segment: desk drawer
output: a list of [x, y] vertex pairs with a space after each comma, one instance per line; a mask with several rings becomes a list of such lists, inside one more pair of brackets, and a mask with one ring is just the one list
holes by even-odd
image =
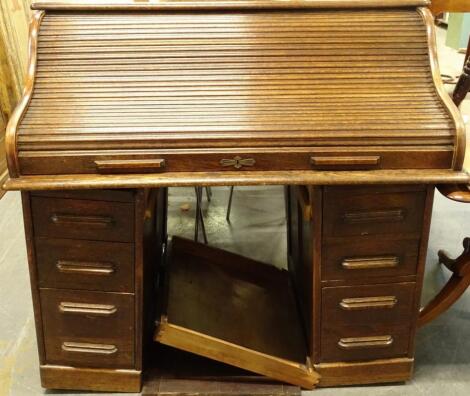
[[349, 287], [322, 288], [322, 314], [321, 351], [322, 361], [341, 361], [362, 360], [395, 357], [407, 355], [414, 299], [415, 283], [408, 283]]
[[40, 237], [111, 241], [126, 242], [132, 242], [134, 238], [134, 203], [111, 202], [102, 201], [73, 199], [49, 198], [32, 196], [31, 201], [33, 221], [35, 235]]
[[326, 188], [323, 213], [324, 219], [324, 236], [329, 237], [358, 236], [392, 234], [397, 235], [405, 233], [419, 235], [421, 229], [424, 210], [425, 191], [390, 191], [390, 188], [365, 189], [349, 189], [341, 188]]
[[40, 294], [43, 322], [44, 338], [47, 363], [52, 364], [70, 365], [82, 367], [129, 368], [134, 367], [134, 296], [127, 294], [106, 293], [47, 289], [41, 289]]
[[418, 258], [419, 248], [419, 239], [411, 240], [393, 240], [375, 236], [368, 236], [366, 237], [342, 239], [326, 242], [323, 247], [321, 275], [322, 280], [353, 280], [366, 279], [370, 277], [391, 277], [411, 275], [415, 275]]
[[391, 326], [378, 332], [375, 328], [366, 326], [355, 328], [346, 328], [340, 327], [322, 330], [321, 353], [321, 362], [356, 361], [361, 361], [379, 359], [404, 357], [408, 354], [410, 337], [410, 328], [407, 326]]
[[363, 326], [367, 325], [378, 329], [386, 325], [406, 325], [411, 321], [415, 287], [415, 282], [408, 282], [397, 284], [387, 284], [347, 287], [324, 287], [322, 290], [322, 314], [323, 324], [327, 324], [327, 327], [340, 326], [348, 327]]
[[134, 244], [128, 243], [61, 239], [35, 238], [36, 260], [38, 271], [38, 280], [40, 288], [56, 288], [124, 292], [134, 292]]
[[[113, 174], [177, 172], [186, 172], [257, 171], [316, 170], [350, 171], [355, 170], [398, 169], [449, 169], [452, 163], [453, 152], [451, 148], [431, 148], [424, 150], [415, 146], [367, 147], [321, 147], [309, 146], [303, 147], [282, 145], [277, 147], [264, 146], [259, 142], [260, 147], [242, 147], [240, 142], [233, 142], [229, 148], [211, 146], [210, 144], [194, 147], [197, 142], [193, 141], [184, 149], [174, 148], [142, 149], [138, 155], [135, 150], [126, 150], [122, 143], [113, 143], [115, 147], [107, 149], [101, 145], [102, 149], [99, 154], [94, 150], [61, 151], [58, 147], [53, 156], [48, 156], [46, 162], [43, 151], [30, 152], [25, 156], [20, 156], [20, 165], [23, 175], [41, 175], [59, 172], [63, 174]], [[238, 144], [238, 149], [232, 148]], [[94, 142], [93, 149], [97, 148]]]

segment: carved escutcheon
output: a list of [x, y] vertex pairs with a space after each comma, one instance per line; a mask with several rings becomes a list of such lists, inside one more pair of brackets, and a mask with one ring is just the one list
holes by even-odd
[[254, 158], [248, 158], [244, 159], [239, 156], [237, 156], [232, 159], [224, 159], [220, 160], [220, 163], [223, 167], [232, 166], [237, 169], [239, 169], [245, 166], [254, 166], [256, 162]]

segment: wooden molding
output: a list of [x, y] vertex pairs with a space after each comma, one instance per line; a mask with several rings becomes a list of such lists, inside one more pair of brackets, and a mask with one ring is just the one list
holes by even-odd
[[304, 9], [313, 8], [344, 8], [385, 7], [426, 6], [430, 4], [430, 0], [292, 0], [288, 1], [282, 0], [258, 0], [248, 1], [226, 0], [207, 0], [203, 1], [191, 0], [117, 0], [110, 1], [104, 0], [77, 0], [73, 1], [55, 0], [38, 0], [33, 2], [32, 9], [49, 10], [130, 10], [136, 9], [141, 10], [199, 10], [222, 9], [230, 8], [235, 9], [285, 8], [300, 8]]
[[29, 44], [29, 61], [24, 89], [22, 99], [12, 114], [6, 130], [5, 140], [7, 161], [10, 173], [11, 176], [16, 177], [19, 175], [19, 165], [16, 148], [17, 128], [22, 118], [31, 99], [33, 93], [37, 59], [37, 45], [39, 28], [43, 17], [46, 14], [42, 11], [38, 11], [33, 14], [30, 26], [30, 31], [29, 35], [30, 39]]
[[439, 14], [443, 12], [470, 12], [470, 2], [467, 0], [431, 0], [430, 11], [435, 15]]
[[407, 170], [383, 170], [343, 172], [339, 171], [300, 171], [261, 172], [257, 171], [237, 172], [171, 172], [159, 174], [96, 175], [69, 175], [27, 176], [9, 179], [2, 185], [5, 190], [57, 190], [115, 188], [144, 188], [167, 187], [198, 186], [256, 185], [351, 185], [398, 184], [470, 184], [470, 173], [447, 170]]
[[320, 381], [318, 385], [320, 387], [374, 383], [380, 383], [406, 381], [411, 378], [413, 367], [413, 359], [403, 358], [398, 358], [394, 359], [387, 359], [364, 362], [359, 362], [345, 363], [341, 362], [335, 363], [324, 363], [315, 365], [315, 369], [320, 373], [321, 377]]
[[74, 389], [100, 391], [131, 392], [140, 392], [141, 384], [141, 372], [132, 370], [79, 368], [62, 366], [43, 365], [40, 367], [41, 381], [43, 388], [56, 389]]
[[431, 70], [434, 83], [437, 93], [455, 124], [456, 135], [455, 136], [455, 149], [453, 161], [453, 169], [458, 170], [462, 170], [465, 154], [465, 149], [466, 143], [465, 141], [466, 131], [464, 122], [459, 110], [455, 105], [452, 99], [445, 90], [441, 77], [438, 62], [436, 40], [435, 36], [434, 17], [428, 8], [421, 7], [417, 10], [422, 17], [426, 26], [426, 31], [427, 35]]

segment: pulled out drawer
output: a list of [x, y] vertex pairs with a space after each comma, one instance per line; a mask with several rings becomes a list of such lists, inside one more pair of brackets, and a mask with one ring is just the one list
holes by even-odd
[[129, 294], [106, 293], [98, 292], [57, 290], [51, 289], [40, 289], [40, 295], [42, 312], [45, 349], [47, 363], [81, 367], [130, 368], [134, 367], [134, 296]]
[[31, 201], [34, 230], [35, 235], [39, 237], [80, 239], [125, 242], [132, 242], [134, 238], [134, 203], [115, 202], [111, 203], [103, 201], [72, 199], [51, 198], [32, 196]]
[[312, 368], [308, 360], [305, 340], [287, 272], [237, 255], [179, 238], [173, 237], [169, 248], [168, 259], [169, 264], [163, 308], [155, 339], [161, 343], [276, 379], [285, 382], [311, 389], [318, 381], [318, 375]]
[[86, 290], [129, 292], [134, 292], [134, 244], [129, 243], [47, 238], [35, 238], [36, 261], [38, 272], [38, 280], [40, 288], [64, 288]]

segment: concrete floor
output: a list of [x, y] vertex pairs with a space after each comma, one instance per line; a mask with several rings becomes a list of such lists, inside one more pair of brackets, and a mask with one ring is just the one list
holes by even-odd
[[[84, 396], [90, 393], [49, 391], [44, 391], [40, 386], [34, 324], [29, 285], [19, 193], [9, 192], [0, 202], [0, 396], [17, 396], [51, 394], [64, 395], [79, 394]], [[332, 388], [303, 393], [307, 395], [393, 395], [439, 395], [466, 396], [470, 394], [470, 290], [443, 316], [419, 331], [417, 338], [415, 373], [413, 380], [405, 384], [377, 386]], [[228, 188], [213, 189], [214, 195], [211, 203], [204, 202], [206, 225], [210, 244], [228, 249], [256, 259], [280, 266], [285, 265], [285, 226], [282, 187], [261, 187], [257, 188], [237, 188], [235, 192], [231, 225], [225, 221], [225, 209], [228, 197]], [[437, 263], [437, 250], [445, 248], [455, 255], [461, 253], [461, 240], [469, 235], [470, 205], [457, 204], [445, 199], [436, 193], [423, 297], [423, 304], [446, 282], [448, 275]], [[175, 189], [171, 193], [169, 228], [172, 233], [192, 238], [194, 222], [194, 189]], [[439, 50], [442, 72], [453, 75], [459, 74], [464, 57], [441, 45]], [[470, 115], [470, 100], [463, 107], [464, 112]], [[190, 202], [189, 211], [183, 211], [180, 206]], [[438, 41], [443, 42], [443, 32], [439, 31]]]

